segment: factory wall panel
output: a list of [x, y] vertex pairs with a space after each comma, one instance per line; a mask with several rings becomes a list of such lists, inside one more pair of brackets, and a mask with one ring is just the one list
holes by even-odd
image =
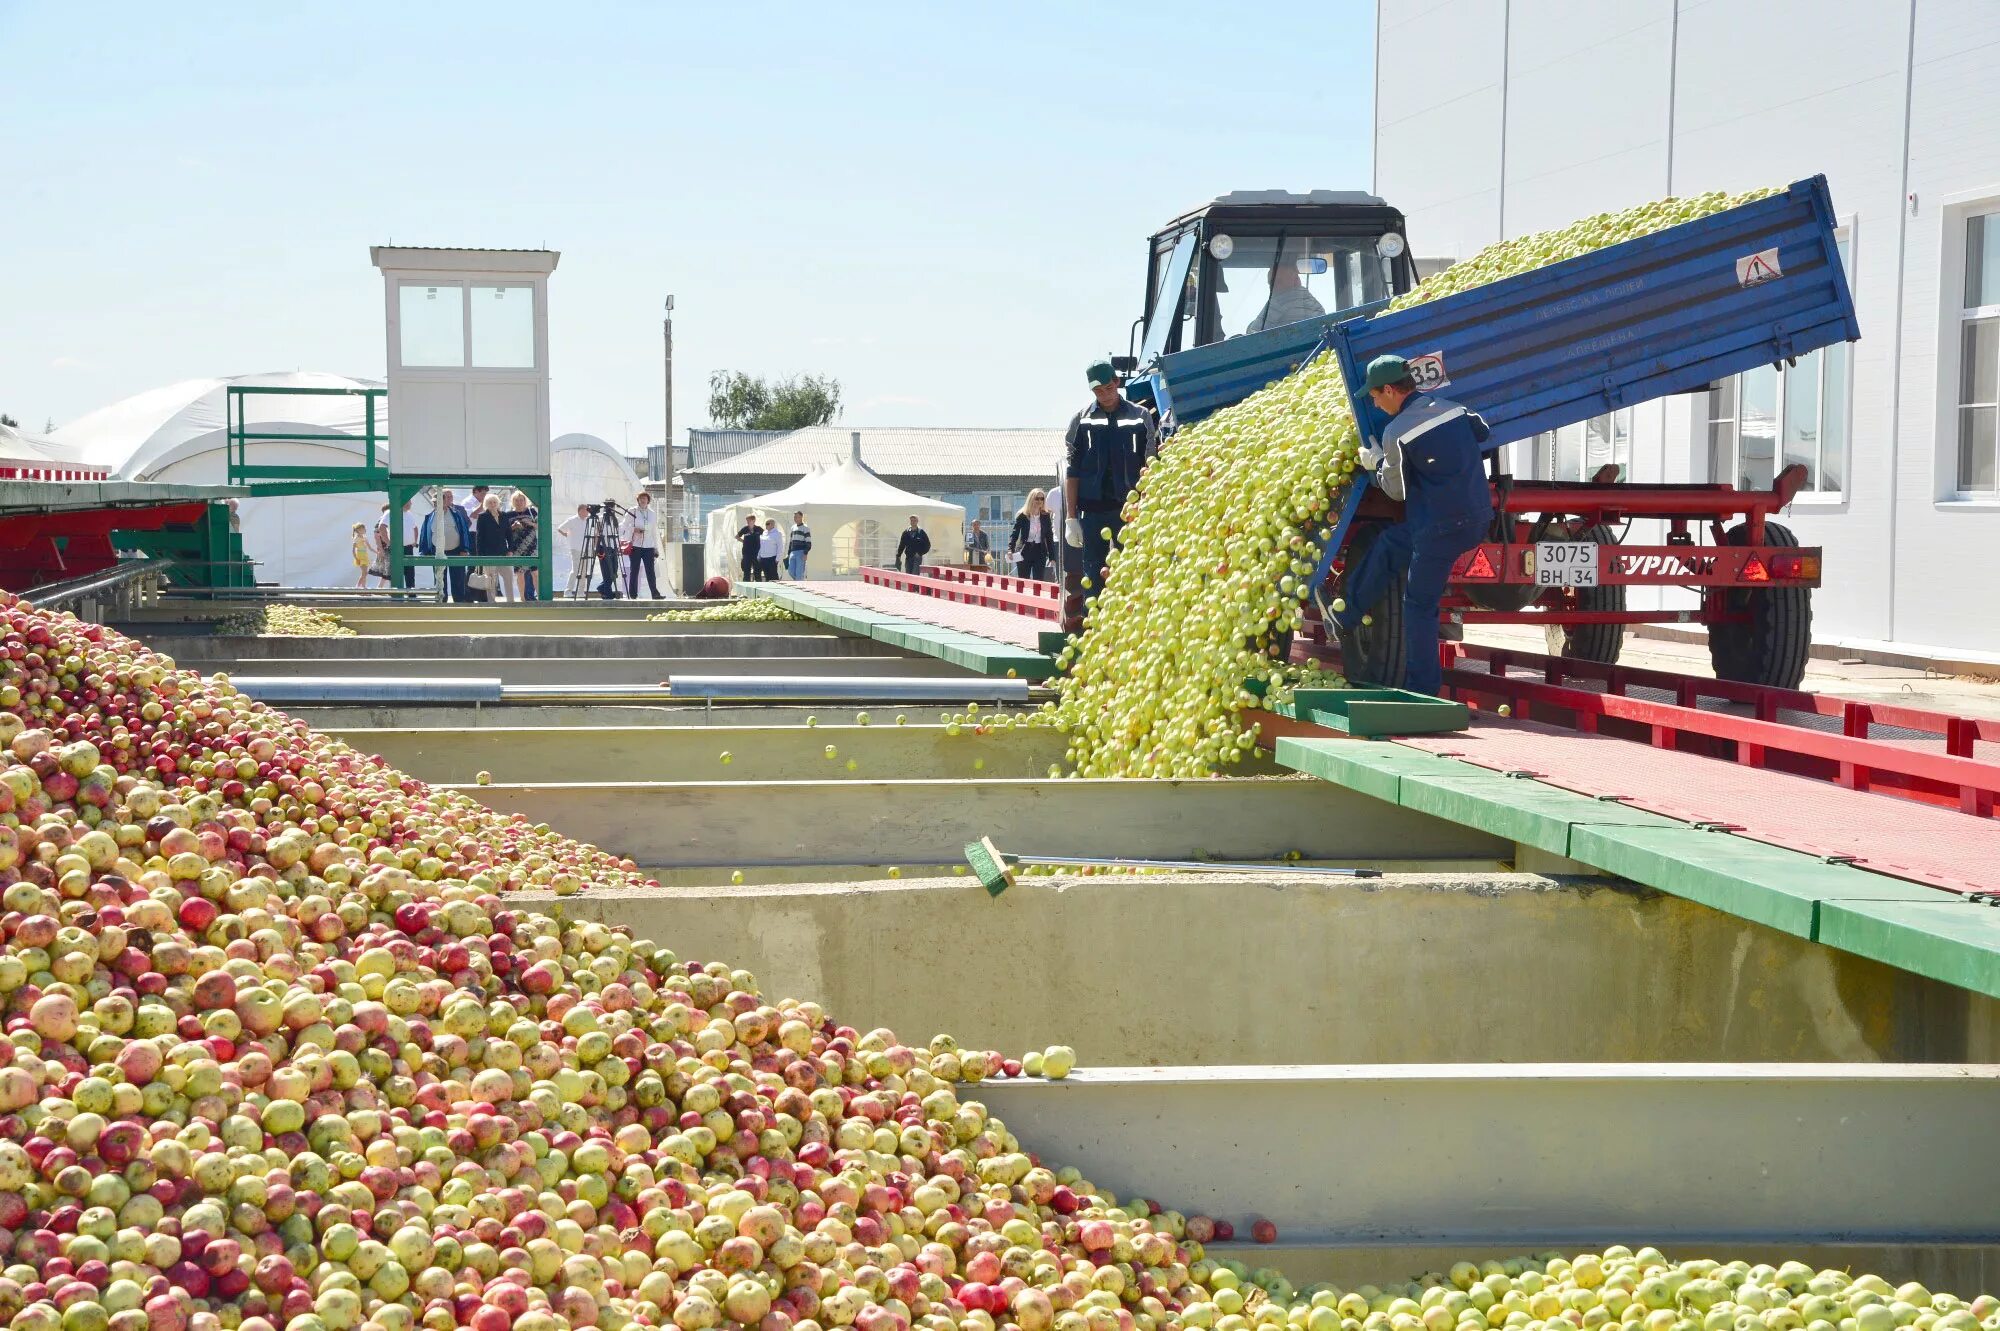
[[1914, 34], [1908, 193], [1904, 257], [1902, 388], [1896, 477], [1895, 636], [1910, 642], [1947, 644], [2000, 654], [2000, 582], [1994, 577], [1994, 556], [2000, 553], [2000, 495], [1960, 499], [1957, 493], [1959, 346], [1967, 216], [1983, 209], [2000, 209], [2000, 84], [1992, 77], [1996, 55], [2000, 55], [2000, 8], [1986, 0], [1920, 0]]
[[[1825, 173], [1842, 223], [1862, 340], [1852, 346], [1844, 392], [1845, 458], [1835, 485], [1797, 501], [1785, 518], [1805, 542], [1826, 547], [1826, 584], [1815, 600], [1817, 639], [2000, 658], [2000, 588], [1965, 562], [1976, 552], [2000, 550], [2000, 493], [1961, 493], [1958, 452], [1959, 353], [1967, 216], [2000, 209], [2000, 87], [1990, 75], [2000, 44], [2000, 6], [1989, 0], [1884, 0], [1883, 4], [1830, 6], [1815, 0], [1768, 0], [1752, 8], [1706, 0], [1638, 0], [1613, 6], [1578, 0], [1489, 0], [1473, 5], [1381, 0], [1377, 146], [1380, 193], [1410, 211], [1413, 246], [1422, 255], [1532, 231], [1668, 194], [1741, 189]], [[1697, 394], [1634, 410], [1631, 476], [1641, 481], [1710, 481], [1706, 398]], [[1429, 132], [1450, 145], [1422, 169], [1415, 161]], [[1478, 132], [1472, 117], [1498, 117], [1501, 133]]]
[[1610, 7], [1595, 0], [1513, 0], [1508, 7], [1504, 230], [1509, 237], [1565, 225], [1586, 212], [1623, 208], [1655, 199], [1666, 193], [1673, 0], [1628, 0]]
[[[1899, 210], [1909, 11], [1908, 5], [1828, 6], [1811, 0], [1772, 0], [1759, 7], [1754, 26], [1763, 34], [1783, 34], [1783, 44], [1745, 40], [1746, 13], [1734, 6], [1682, 4], [1678, 30], [1674, 186], [1679, 193], [1773, 185], [1821, 172], [1827, 176], [1837, 213], [1851, 226], [1850, 273], [1863, 339], [1852, 348], [1846, 473], [1839, 493], [1802, 498], [1785, 518], [1802, 541], [1828, 548], [1826, 583], [1815, 599], [1816, 632], [1823, 637], [1881, 640], [1890, 636], [1891, 490]], [[1696, 419], [1682, 438], [1695, 478], [1709, 480], [1704, 422]]]
[[1488, 0], [1381, 0], [1378, 18], [1375, 192], [1405, 212], [1414, 255], [1464, 259], [1498, 238], [1502, 93], [1501, 55], [1506, 44], [1502, 5]]

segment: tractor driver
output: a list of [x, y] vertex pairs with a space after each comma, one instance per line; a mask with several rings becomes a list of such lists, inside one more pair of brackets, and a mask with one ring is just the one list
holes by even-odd
[[1123, 509], [1147, 462], [1159, 450], [1157, 425], [1153, 412], [1124, 398], [1112, 364], [1107, 360], [1091, 364], [1085, 373], [1094, 397], [1094, 404], [1075, 414], [1067, 430], [1064, 481], [1065, 544], [1081, 553], [1081, 572], [1095, 588], [1101, 585], [1110, 550], [1123, 526]]
[[1406, 501], [1404, 520], [1386, 527], [1364, 553], [1346, 582], [1345, 603], [1333, 616], [1339, 629], [1350, 634], [1364, 615], [1373, 610], [1395, 573], [1407, 574], [1402, 604], [1406, 645], [1406, 690], [1435, 695], [1441, 687], [1438, 621], [1442, 596], [1456, 559], [1482, 542], [1492, 522], [1492, 500], [1480, 446], [1490, 432], [1480, 415], [1446, 398], [1418, 391], [1405, 359], [1385, 354], [1368, 364], [1365, 383], [1371, 402], [1390, 418], [1379, 443], [1362, 448], [1356, 464], [1375, 473], [1375, 481], [1389, 497]]
[[1322, 316], [1325, 308], [1302, 283], [1299, 264], [1306, 258], [1303, 241], [1287, 241], [1269, 273], [1270, 295], [1264, 307], [1245, 329], [1245, 333], [1254, 333]]

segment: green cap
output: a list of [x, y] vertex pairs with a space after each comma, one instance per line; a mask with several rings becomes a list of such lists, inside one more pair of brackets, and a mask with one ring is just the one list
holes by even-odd
[[1410, 378], [1410, 369], [1405, 359], [1395, 355], [1383, 355], [1370, 362], [1366, 371], [1365, 388], [1371, 391]]
[[1090, 365], [1086, 371], [1087, 381], [1091, 387], [1113, 384], [1116, 380], [1112, 364], [1109, 360], [1101, 360]]

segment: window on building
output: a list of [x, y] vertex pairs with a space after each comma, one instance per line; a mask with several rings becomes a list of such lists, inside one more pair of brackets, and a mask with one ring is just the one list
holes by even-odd
[[[1706, 431], [1710, 479], [1745, 489], [1770, 489], [1780, 471], [1796, 463], [1806, 466], [1805, 493], [1840, 494], [1845, 483], [1851, 344], [1842, 343], [1808, 353], [1789, 365], [1759, 367], [1712, 386], [1707, 396]], [[1850, 265], [1850, 241], [1844, 234], [1837, 240], [1843, 265]]]
[[472, 365], [481, 368], [532, 369], [535, 365], [533, 287], [528, 285], [474, 285], [470, 289], [472, 348]]
[[1621, 468], [1621, 478], [1630, 480], [1632, 410], [1624, 409], [1534, 436], [1531, 441], [1530, 474], [1534, 479], [1577, 483], [1590, 480], [1603, 465], [1616, 462]]
[[464, 322], [464, 289], [463, 285], [406, 283], [399, 288], [398, 321], [400, 363], [407, 367], [462, 367], [465, 363]]
[[2000, 478], [2000, 437], [1996, 433], [1996, 416], [2000, 414], [2000, 211], [1967, 217], [1965, 224], [1965, 277], [1960, 316], [1960, 381], [1957, 402], [1958, 430], [1957, 490], [1965, 494], [1993, 494]]

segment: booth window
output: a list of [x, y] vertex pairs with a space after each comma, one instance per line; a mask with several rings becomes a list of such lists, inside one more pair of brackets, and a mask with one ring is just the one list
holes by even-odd
[[465, 363], [463, 287], [456, 284], [431, 285], [407, 282], [398, 289], [399, 362], [405, 367], [462, 367]]
[[528, 285], [472, 285], [470, 289], [472, 352], [472, 365], [477, 368], [530, 369], [535, 366], [533, 287]]

